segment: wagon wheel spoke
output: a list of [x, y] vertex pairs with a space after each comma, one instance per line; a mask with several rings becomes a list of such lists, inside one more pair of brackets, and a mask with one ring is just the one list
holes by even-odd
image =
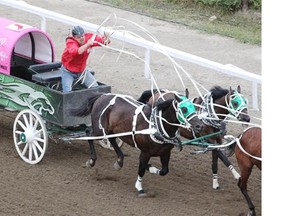
[[[33, 144], [33, 146], [35, 146], [36, 147], [39, 152], [40, 150], [40, 153], [43, 153], [43, 149], [36, 140]], [[43, 139], [43, 141], [44, 141], [44, 140]]]
[[[31, 146], [33, 150], [33, 154], [36, 160], [38, 160], [39, 156], [38, 157], [38, 152], [36, 148], [36, 146], [33, 142], [33, 144], [31, 144]], [[33, 156], [32, 157], [33, 159]]]
[[38, 122], [39, 123], [38, 119], [36, 119], [34, 124], [33, 128], [35, 131], [38, 126]]
[[20, 157], [26, 162], [30, 164], [36, 164], [40, 162], [43, 158], [47, 148], [48, 144], [48, 136], [46, 127], [43, 120], [39, 114], [32, 110], [24, 110], [19, 113], [15, 119], [13, 129], [13, 133], [14, 143], [17, 151]]
[[25, 131], [27, 127], [22, 123], [23, 122], [19, 120], [17, 123], [21, 126], [21, 128]]
[[26, 128], [30, 125], [28, 121], [27, 117], [24, 113], [23, 115], [23, 119], [26, 126]]
[[33, 159], [33, 158], [32, 155], [33, 157], [32, 149], [31, 145], [27, 145], [29, 146], [29, 161], [32, 161]]
[[22, 156], [25, 156], [28, 148], [29, 146], [30, 145], [26, 143], [24, 148], [22, 152], [21, 153]]

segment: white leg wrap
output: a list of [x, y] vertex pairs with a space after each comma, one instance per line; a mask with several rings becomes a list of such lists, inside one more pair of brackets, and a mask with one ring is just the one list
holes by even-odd
[[135, 189], [136, 187], [137, 191], [139, 191], [143, 190], [142, 185], [142, 179], [139, 175], [135, 184]]
[[149, 171], [150, 173], [159, 175], [160, 170], [158, 168], [154, 167], [150, 166], [152, 167], [149, 167]]
[[213, 174], [213, 189], [218, 189], [219, 187], [218, 179], [218, 175], [217, 174]]
[[234, 177], [234, 178], [238, 180], [240, 177], [240, 175], [231, 164], [229, 167], [229, 168], [231, 171]]

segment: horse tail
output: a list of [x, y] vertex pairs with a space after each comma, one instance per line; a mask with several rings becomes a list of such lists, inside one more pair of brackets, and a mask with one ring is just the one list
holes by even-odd
[[95, 102], [101, 95], [104, 95], [101, 93], [97, 93], [97, 94], [93, 96], [88, 99], [87, 103], [81, 103], [83, 104], [79, 107], [75, 109], [71, 109], [70, 112], [71, 115], [73, 116], [84, 117], [90, 114], [91, 114], [92, 109]]
[[225, 151], [223, 152], [226, 156], [227, 157], [231, 157], [235, 152], [235, 148], [237, 144], [236, 138], [237, 139], [239, 138], [237, 137], [238, 138], [226, 137], [225, 142], [222, 144], [226, 144], [231, 143], [228, 146], [223, 149]]

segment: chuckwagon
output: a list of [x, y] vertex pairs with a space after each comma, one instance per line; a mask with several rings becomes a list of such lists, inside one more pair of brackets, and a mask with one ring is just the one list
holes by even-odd
[[111, 92], [111, 87], [103, 83], [98, 82], [99, 86], [92, 88], [84, 89], [79, 85], [75, 85], [73, 91], [66, 93], [62, 93], [60, 67], [62, 62], [57, 62], [55, 56], [55, 47], [50, 36], [46, 33], [37, 28], [24, 24], [15, 22], [4, 18], [0, 18], [0, 107], [10, 110], [19, 111], [15, 119], [13, 129], [14, 143], [18, 153], [23, 160], [28, 163], [33, 164], [40, 162], [44, 155], [47, 148], [49, 135], [58, 132], [69, 134], [76, 131], [83, 133], [91, 123], [90, 117], [81, 118], [69, 115], [69, 109], [78, 105], [96, 92], [100, 92], [107, 93]]
[[[84, 89], [79, 85], [75, 85], [73, 91], [66, 93], [62, 93], [61, 81], [60, 62], [55, 61], [55, 48], [52, 39], [44, 32], [34, 27], [8, 20], [4, 18], [0, 18], [0, 27], [1, 31], [0, 40], [0, 106], [6, 109], [19, 111], [19, 114], [15, 118], [13, 130], [14, 142], [18, 153], [23, 160], [28, 163], [33, 164], [40, 162], [44, 155], [48, 144], [48, 136], [61, 133], [64, 140], [70, 140], [76, 137], [85, 136], [85, 131], [91, 124], [91, 119], [90, 115], [83, 117], [78, 117], [70, 115], [69, 110], [87, 102], [87, 100], [97, 92], [107, 93], [111, 93], [111, 87], [99, 82], [97, 87], [88, 89]], [[197, 138], [193, 137], [186, 137], [190, 140], [181, 141], [183, 145], [192, 145], [201, 148], [193, 153], [204, 153], [208, 151], [217, 149], [221, 146], [217, 144], [205, 141], [209, 138], [225, 135], [225, 131], [220, 123], [224, 119], [219, 119], [214, 109], [214, 103], [204, 101], [203, 107], [208, 106], [204, 111], [205, 115], [209, 114], [208, 119], [218, 119], [207, 125], [217, 123], [216, 131]], [[243, 106], [236, 100], [245, 101], [239, 92], [230, 90], [218, 100], [221, 106], [228, 106], [223, 114], [228, 115], [228, 108], [238, 115], [247, 105]], [[105, 147], [111, 146], [108, 140], [99, 140], [100, 144]], [[236, 107], [229, 108], [230, 104], [238, 102]], [[225, 102], [224, 98], [230, 98], [228, 103]], [[123, 142], [119, 139], [118, 143], [119, 147]]]

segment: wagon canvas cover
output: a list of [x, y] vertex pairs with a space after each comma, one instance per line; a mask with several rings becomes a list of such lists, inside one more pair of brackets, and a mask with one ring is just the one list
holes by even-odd
[[55, 50], [53, 42], [48, 34], [34, 27], [3, 18], [0, 17], [0, 73], [10, 74], [11, 66], [13, 66], [13, 55], [21, 56], [39, 63], [53, 62], [55, 57]]

